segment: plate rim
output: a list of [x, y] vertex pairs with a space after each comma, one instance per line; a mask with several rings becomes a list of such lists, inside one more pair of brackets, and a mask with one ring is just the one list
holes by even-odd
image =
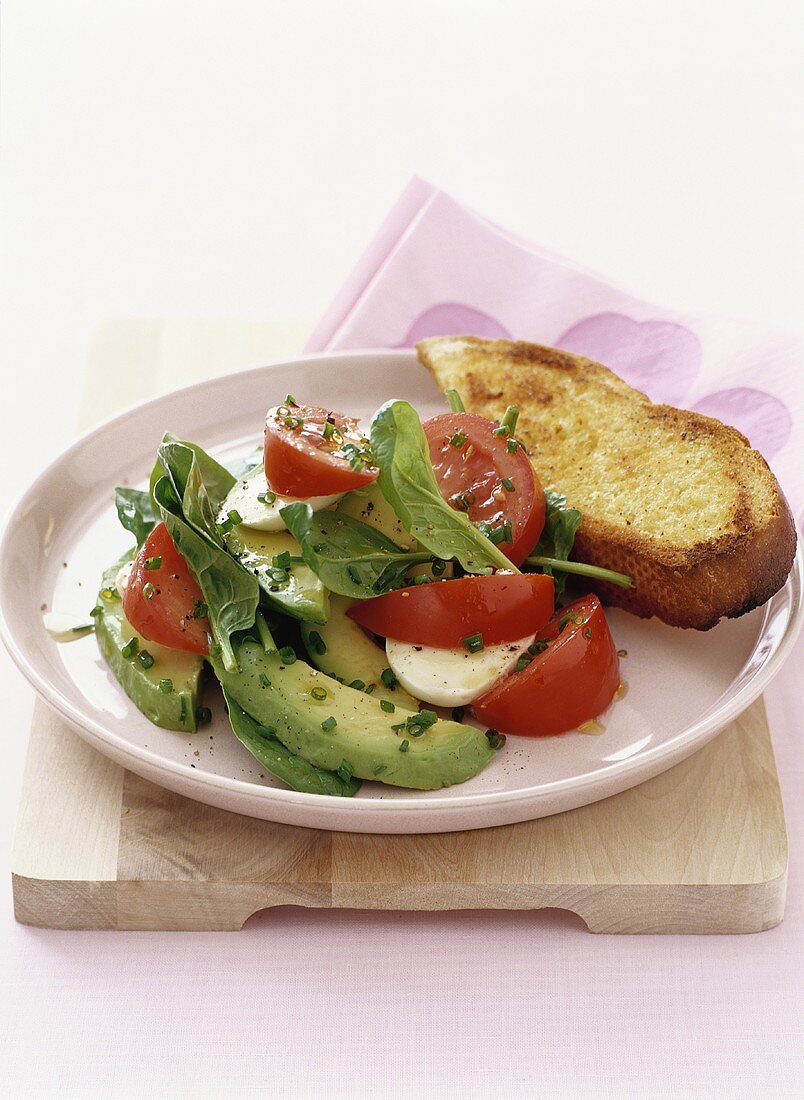
[[783, 587], [765, 605], [757, 637], [764, 634], [775, 603], [784, 594], [791, 604], [783, 635], [761, 667], [728, 701], [669, 739], [638, 754], [583, 773], [519, 789], [444, 795], [445, 788], [426, 797], [415, 795], [394, 801], [349, 799], [260, 785], [250, 781], [196, 771], [187, 764], [171, 760], [149, 749], [133, 749], [129, 741], [86, 714], [47, 680], [12, 629], [7, 612], [9, 586], [7, 560], [16, 520], [34, 498], [40, 485], [47, 482], [60, 464], [80, 451], [88, 442], [136, 414], [144, 413], [171, 399], [257, 375], [306, 362], [346, 359], [406, 359], [418, 362], [415, 350], [382, 348], [310, 353], [262, 364], [170, 389], [129, 407], [86, 430], [50, 461], [14, 500], [0, 526], [0, 635], [13, 661], [43, 701], [103, 752], [112, 749], [117, 759], [123, 757], [163, 775], [177, 778], [199, 791], [211, 788], [260, 802], [321, 810], [336, 816], [360, 814], [397, 816], [426, 811], [438, 815], [544, 801], [569, 792], [580, 792], [612, 780], [625, 780], [635, 772], [660, 773], [667, 757], [674, 758], [681, 742], [692, 753], [737, 717], [759, 697], [788, 658], [804, 622], [804, 555], [799, 537], [792, 569]]

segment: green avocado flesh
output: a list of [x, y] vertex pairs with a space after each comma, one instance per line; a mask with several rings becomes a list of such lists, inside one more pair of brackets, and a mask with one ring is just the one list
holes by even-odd
[[259, 585], [269, 602], [279, 610], [295, 618], [320, 624], [325, 623], [328, 617], [329, 595], [320, 579], [305, 564], [293, 563], [289, 571], [289, 579], [284, 583], [278, 584], [270, 577], [274, 567], [272, 561], [274, 557], [286, 551], [295, 556], [301, 553], [299, 544], [288, 531], [266, 532], [238, 525], [226, 534], [225, 539], [228, 549], [248, 571], [255, 575]]
[[393, 541], [400, 547], [406, 550], [418, 549], [418, 543], [403, 527], [393, 508], [383, 496], [377, 481], [364, 488], [348, 493], [338, 505], [338, 511], [348, 515], [378, 530]]
[[[128, 554], [104, 574], [104, 585], [98, 598], [99, 613], [95, 616], [95, 633], [100, 650], [111, 670], [133, 703], [154, 725], [173, 730], [194, 732], [196, 728], [196, 712], [203, 661], [201, 656], [165, 647], [145, 639], [135, 631], [124, 617], [121, 600], [114, 587], [119, 568], [134, 555]], [[153, 657], [153, 664], [147, 669], [136, 655], [126, 659], [121, 650], [133, 637], [138, 641], [137, 655], [144, 650]], [[161, 690], [160, 682], [168, 680], [173, 684], [170, 691]]]
[[363, 682], [366, 687], [374, 685], [370, 696], [376, 700], [384, 699], [415, 712], [419, 704], [400, 684], [391, 689], [382, 682], [381, 675], [388, 667], [384, 650], [367, 636], [363, 629], [347, 616], [345, 611], [357, 601], [333, 593], [330, 598], [330, 613], [326, 624], [317, 626], [306, 623], [302, 624], [302, 636], [311, 660], [322, 671], [349, 684], [356, 680]]
[[391, 729], [415, 712], [398, 707], [390, 714], [382, 709], [378, 700], [331, 679], [301, 660], [285, 665], [278, 652], [266, 653], [260, 644], [248, 638], [237, 648], [238, 669], [228, 673], [219, 658], [212, 657], [213, 667], [226, 693], [260, 724], [275, 731], [275, 736], [292, 751], [317, 766], [334, 771], [344, 769], [351, 775], [388, 784], [424, 790], [436, 789], [467, 781], [483, 769], [493, 754], [484, 732], [471, 726], [440, 719], [416, 738], [404, 730]]

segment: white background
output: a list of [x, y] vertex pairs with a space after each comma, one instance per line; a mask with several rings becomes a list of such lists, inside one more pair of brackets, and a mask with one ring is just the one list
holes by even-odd
[[[13, 495], [74, 435], [84, 362], [100, 323], [115, 316], [203, 316], [316, 320], [409, 176], [416, 171], [502, 223], [650, 298], [681, 309], [722, 312], [800, 329], [804, 284], [804, 28], [798, 3], [639, 2], [263, 2], [191, 0], [6, 0], [2, 8], [3, 340], [0, 454], [4, 495]], [[47, 933], [13, 924], [7, 863], [31, 704], [31, 694], [3, 652], [0, 662], [4, 739], [0, 791], [0, 1094], [11, 1096], [479, 1096], [793, 1096], [802, 1079], [802, 755], [791, 717], [801, 706], [792, 670], [784, 673], [769, 699], [792, 836], [788, 919], [777, 931], [749, 938], [647, 940], [589, 936], [574, 917], [546, 914], [374, 915], [278, 911], [236, 935], [179, 936]]]

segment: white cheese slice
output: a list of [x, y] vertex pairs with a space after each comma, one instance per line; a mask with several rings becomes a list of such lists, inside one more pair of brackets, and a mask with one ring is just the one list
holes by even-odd
[[[220, 518], [224, 519], [229, 512], [235, 511], [240, 515], [243, 526], [264, 531], [282, 531], [287, 529], [279, 513], [281, 509], [292, 503], [298, 502], [299, 498], [277, 495], [274, 501], [269, 504], [257, 498], [269, 491], [264, 469], [259, 465], [244, 477], [240, 478], [227, 496], [221, 508]], [[331, 495], [304, 498], [304, 502], [310, 504], [314, 512], [321, 511], [339, 501], [345, 494], [340, 493]]]
[[510, 642], [491, 645], [476, 653], [471, 653], [464, 649], [446, 649], [386, 639], [386, 652], [389, 665], [402, 686], [415, 697], [439, 706], [454, 707], [469, 704], [487, 691], [503, 676], [512, 671], [519, 657], [535, 639], [535, 634], [525, 638]]

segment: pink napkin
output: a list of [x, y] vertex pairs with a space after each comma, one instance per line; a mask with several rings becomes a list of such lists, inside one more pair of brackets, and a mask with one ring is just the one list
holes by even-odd
[[427, 182], [412, 179], [307, 342], [306, 351], [375, 347], [410, 347], [426, 336], [456, 334], [525, 339], [577, 352], [603, 363], [656, 401], [691, 408], [737, 426], [771, 463], [797, 516], [800, 527], [804, 527], [804, 495], [801, 472], [804, 465], [804, 339], [734, 320], [679, 314], [631, 296], [606, 281], [488, 221]]

